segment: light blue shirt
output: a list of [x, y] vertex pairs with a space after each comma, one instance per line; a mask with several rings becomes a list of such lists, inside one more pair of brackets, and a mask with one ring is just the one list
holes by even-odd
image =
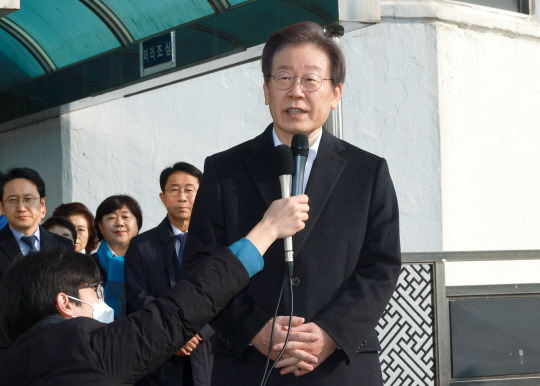
[[[15, 230], [10, 226], [10, 227], [9, 227], [11, 231], [18, 243], [22, 253], [26, 256], [29, 253], [30, 249], [28, 245], [20, 239], [25, 235]], [[40, 230], [39, 225], [33, 235], [37, 237], [37, 239], [35, 243], [35, 247], [37, 251], [40, 251]]]
[[[309, 150], [304, 172], [303, 189], [302, 191], [305, 193], [306, 186], [313, 166], [313, 164], [318, 152], [318, 149], [322, 135], [322, 129], [318, 137], [310, 147]], [[277, 135], [274, 128], [272, 131], [274, 146], [278, 146], [283, 144]]]
[[[171, 227], [174, 235], [177, 236], [180, 234], [184, 234], [184, 238], [186, 236], [187, 232], [183, 232], [171, 224]], [[175, 249], [178, 257], [180, 250], [179, 252], [180, 246], [180, 241], [178, 240], [176, 240], [175, 245]]]

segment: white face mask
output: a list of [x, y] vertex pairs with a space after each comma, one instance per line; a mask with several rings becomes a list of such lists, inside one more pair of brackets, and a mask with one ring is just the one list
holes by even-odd
[[80, 302], [90, 305], [93, 309], [93, 316], [92, 314], [93, 319], [97, 320], [104, 323], [110, 323], [114, 321], [114, 310], [110, 307], [102, 300], [97, 303], [93, 303], [91, 304], [74, 297], [67, 295], [67, 297]]

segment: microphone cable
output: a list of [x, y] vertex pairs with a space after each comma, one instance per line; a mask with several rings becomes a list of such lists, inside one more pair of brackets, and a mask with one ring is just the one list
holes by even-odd
[[[281, 358], [289, 341], [292, 324], [292, 318], [294, 314], [293, 299], [293, 287], [292, 283], [294, 259], [294, 255], [292, 241], [292, 237], [284, 238], [285, 265], [284, 273], [280, 292], [278, 300], [272, 320], [272, 325], [269, 345], [265, 369], [261, 382], [261, 386], [266, 385], [276, 364]], [[302, 194], [303, 177], [309, 146], [307, 135], [297, 134], [292, 137], [291, 147], [284, 145], [277, 146], [273, 149], [272, 158], [274, 170], [280, 181], [282, 198], [286, 198], [290, 196], [291, 191], [290, 178], [293, 173], [295, 176], [292, 189], [293, 195]], [[288, 281], [289, 286], [290, 302], [290, 309], [287, 333], [285, 338], [284, 345], [271, 367], [269, 367], [272, 350], [273, 346], [276, 320], [279, 307]], [[296, 155], [296, 166], [293, 155]]]
[[[275, 311], [272, 321], [272, 325], [271, 334], [268, 353], [266, 362], [265, 371], [262, 378], [261, 382], [261, 386], [266, 386], [270, 376], [275, 367], [276, 363], [280, 360], [285, 350], [290, 337], [290, 335], [292, 324], [293, 311], [294, 307], [293, 300], [293, 296], [292, 273], [289, 266], [287, 264], [285, 267], [283, 279], [281, 289]], [[286, 336], [283, 347], [271, 367], [269, 369], [270, 358], [272, 350], [275, 326], [275, 322], [285, 286], [289, 282], [290, 304], [291, 304], [289, 317], [288, 328]]]

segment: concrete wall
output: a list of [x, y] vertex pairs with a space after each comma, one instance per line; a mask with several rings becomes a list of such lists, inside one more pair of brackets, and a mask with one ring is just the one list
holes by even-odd
[[388, 162], [400, 205], [400, 218], [402, 249], [406, 251], [440, 251], [442, 246], [441, 224], [440, 161], [438, 122], [436, 28], [432, 23], [397, 23], [389, 21], [349, 33], [342, 40], [347, 62], [348, 71], [343, 94], [344, 139], [362, 148], [386, 158]]
[[45, 182], [46, 188], [48, 215], [52, 214], [54, 208], [70, 197], [64, 196], [65, 167], [71, 161], [65, 157], [62, 149], [65, 145], [66, 132], [62, 129], [60, 118], [51, 118], [19, 129], [0, 134], [0, 169], [4, 172], [13, 167], [29, 167], [38, 171]]
[[115, 99], [70, 113], [71, 152], [73, 181], [72, 200], [81, 197], [93, 209], [108, 195], [125, 193], [132, 195], [142, 204], [144, 219], [144, 230], [157, 225], [166, 213], [159, 198], [159, 174], [166, 167], [178, 161], [187, 161], [202, 169], [205, 157], [218, 151], [224, 150], [257, 134], [270, 122], [269, 114], [265, 110], [258, 64], [254, 62], [243, 66], [216, 72], [209, 75], [163, 87], [153, 91]]
[[476, 31], [452, 25], [440, 25], [439, 30], [439, 80], [441, 107], [443, 222], [443, 246], [445, 250], [518, 249], [538, 249], [540, 245], [540, 178], [540, 117], [538, 106], [540, 99], [540, 77], [536, 76], [540, 62], [540, 39], [517, 39], [498, 31]]
[[[348, 72], [343, 95], [344, 136], [347, 141], [387, 158], [397, 191], [400, 207], [403, 251], [410, 252], [450, 250], [540, 249], [539, 213], [538, 152], [540, 115], [536, 113], [540, 82], [534, 75], [540, 63], [540, 27], [533, 17], [508, 12], [441, 0], [437, 1], [381, 1], [382, 23], [347, 33], [341, 40], [348, 63]], [[160, 171], [176, 161], [185, 160], [202, 168], [205, 157], [251, 138], [261, 132], [271, 120], [264, 102], [258, 58], [263, 48], [259, 46], [241, 53], [64, 106], [56, 112], [61, 118], [46, 119], [0, 134], [0, 170], [19, 162], [22, 153], [27, 165], [43, 172], [49, 191], [66, 202], [83, 201], [93, 211], [106, 196], [121, 193], [131, 194], [142, 204], [144, 217], [143, 230], [155, 226], [165, 214], [158, 196]], [[50, 211], [59, 202], [49, 198]]]

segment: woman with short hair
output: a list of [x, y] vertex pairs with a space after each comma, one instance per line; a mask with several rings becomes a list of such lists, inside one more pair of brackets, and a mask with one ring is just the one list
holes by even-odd
[[96, 213], [96, 227], [98, 238], [100, 242], [97, 252], [92, 255], [98, 263], [105, 286], [105, 302], [115, 310], [115, 319], [125, 315], [124, 257], [130, 242], [142, 226], [142, 212], [136, 200], [127, 195], [116, 195], [106, 198], [98, 207]]

